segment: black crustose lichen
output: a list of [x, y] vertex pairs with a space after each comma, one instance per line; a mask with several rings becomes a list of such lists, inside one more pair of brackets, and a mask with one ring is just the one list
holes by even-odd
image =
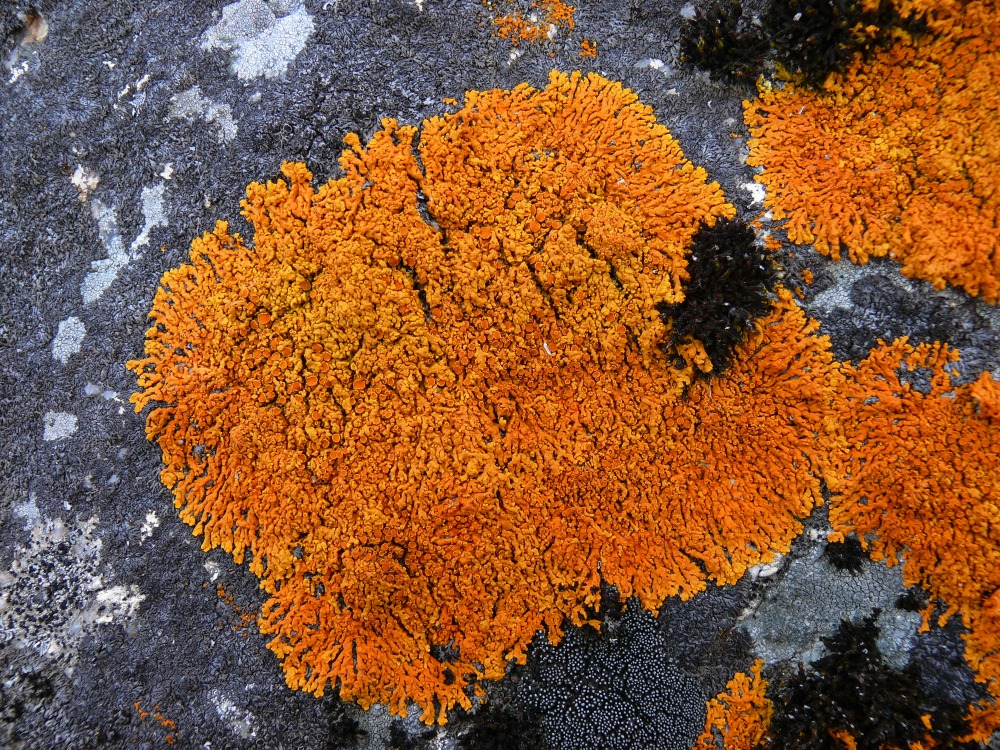
[[[850, 737], [858, 750], [880, 750], [884, 748], [905, 748], [917, 741], [932, 739], [935, 747], [969, 750], [979, 747], [977, 743], [961, 741], [970, 732], [963, 705], [949, 701], [945, 696], [929, 694], [923, 686], [919, 665], [912, 664], [901, 671], [893, 668], [882, 658], [877, 642], [880, 630], [875, 624], [880, 612], [877, 608], [873, 614], [859, 622], [843, 621], [835, 635], [822, 639], [829, 653], [814, 663], [808, 672], [800, 665], [798, 672], [789, 678], [772, 681], [767, 695], [773, 701], [774, 713], [763, 746], [769, 750], [844, 750], [844, 737]], [[930, 728], [923, 721], [929, 716]]]
[[772, 309], [772, 293], [777, 282], [777, 270], [767, 250], [759, 246], [752, 228], [741, 221], [720, 219], [712, 226], [702, 225], [694, 238], [688, 265], [689, 280], [684, 286], [685, 300], [678, 304], [658, 303], [657, 309], [665, 323], [672, 326], [670, 336], [663, 346], [666, 351], [694, 338], [701, 342], [713, 365], [712, 375], [725, 371], [732, 359], [735, 348], [745, 340], [755, 321]]
[[725, 0], [716, 6], [705, 10], [696, 8], [694, 17], [684, 22], [681, 31], [681, 59], [685, 62], [709, 71], [711, 78], [733, 82], [753, 82], [762, 71], [768, 46], [758, 29], [741, 24], [742, 6], [737, 0]]
[[862, 546], [860, 540], [856, 537], [846, 537], [843, 542], [829, 542], [824, 550], [824, 557], [835, 569], [842, 571], [848, 571], [853, 574], [859, 573], [869, 559]]
[[869, 10], [861, 0], [782, 0], [771, 3], [763, 19], [763, 25], [776, 60], [792, 73], [802, 76], [807, 84], [818, 87], [822, 85], [829, 73], [843, 71], [857, 53], [866, 54], [886, 37], [886, 32], [901, 22], [898, 15], [888, 0], [881, 0]]
[[713, 6], [695, 9], [695, 16], [683, 24], [680, 43], [682, 60], [708, 71], [712, 78], [735, 82], [753, 81], [765, 70], [765, 61], [772, 60], [797, 81], [813, 87], [821, 87], [830, 73], [843, 71], [858, 54], [866, 55], [878, 45], [889, 39], [891, 30], [898, 27], [917, 33], [923, 28], [922, 22], [914, 18], [902, 19], [889, 0], [866, 3], [856, 0], [776, 0], [768, 4], [760, 18], [747, 18], [738, 0], [722, 0]]

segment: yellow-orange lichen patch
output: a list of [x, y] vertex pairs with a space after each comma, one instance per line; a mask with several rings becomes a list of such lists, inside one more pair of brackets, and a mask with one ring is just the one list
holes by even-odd
[[[157, 402], [147, 419], [147, 435], [163, 449], [163, 480], [206, 549], [220, 547], [249, 564], [269, 596], [259, 623], [293, 687], [321, 694], [331, 682], [344, 698], [401, 711], [413, 700], [431, 722], [456, 705], [468, 706], [475, 679], [500, 677], [542, 627], [557, 641], [565, 619], [578, 625], [598, 602], [600, 577], [654, 610], [670, 595], [690, 596], [711, 582], [734, 583], [749, 567], [785, 551], [816, 503], [837, 427], [827, 419], [840, 376], [826, 341], [784, 292], [723, 376], [691, 384], [695, 365], [664, 354], [659, 344], [668, 333], [655, 304], [681, 300], [687, 248], [700, 223], [734, 214], [718, 187], [684, 158], [676, 142], [632, 93], [600, 77], [552, 74], [548, 88], [467, 93], [464, 106], [417, 129], [386, 121], [366, 146], [348, 135], [341, 176], [314, 191], [304, 165], [285, 164], [283, 180], [249, 186], [243, 212], [256, 231], [252, 248], [221, 224], [193, 244], [189, 263], [166, 273], [155, 296], [145, 358], [128, 364], [138, 375], [137, 409]], [[436, 646], [458, 655], [444, 662]]]
[[761, 676], [763, 661], [759, 659], [753, 667], [750, 674], [738, 673], [727, 683], [727, 690], [708, 702], [705, 729], [696, 742], [694, 750], [716, 750], [721, 745], [722, 750], [753, 750], [759, 747], [763, 739], [772, 715], [771, 701], [765, 695], [767, 683]]
[[[957, 358], [954, 352], [941, 345], [912, 347], [903, 341], [876, 349], [857, 367], [842, 390], [839, 410], [850, 450], [844, 480], [831, 504], [830, 517], [837, 539], [853, 531], [876, 559], [903, 563], [904, 583], [921, 586], [949, 607], [942, 620], [958, 613], [969, 632], [965, 635], [966, 659], [994, 698], [1000, 697], [1000, 448], [1000, 424], [982, 411], [983, 400], [996, 396], [998, 386], [988, 376], [971, 385], [953, 386], [948, 365]], [[977, 739], [986, 739], [999, 726], [994, 703], [978, 708]], [[900, 370], [911, 378], [929, 379], [929, 390], [921, 392], [900, 375]]]
[[523, 0], [481, 0], [492, 13], [491, 23], [494, 35], [509, 41], [515, 48], [522, 43], [536, 44], [553, 39], [560, 31], [571, 32], [575, 25], [574, 18], [575, 8], [562, 0], [534, 0], [530, 3]]
[[996, 167], [1000, 157], [1000, 86], [1000, 11], [995, 0], [972, 0], [968, 2], [905, 3], [907, 13], [925, 13], [930, 32], [916, 37], [897, 32], [892, 45], [855, 64], [843, 75], [831, 75], [822, 91], [816, 92], [788, 84], [784, 89], [762, 85], [758, 98], [745, 104], [745, 119], [751, 134], [749, 163], [764, 169], [757, 179], [767, 187], [766, 204], [795, 243], [811, 243], [823, 254], [863, 263], [870, 257], [890, 256], [901, 262], [903, 274], [927, 280], [939, 288], [949, 283], [994, 303], [1000, 299], [1000, 172]]

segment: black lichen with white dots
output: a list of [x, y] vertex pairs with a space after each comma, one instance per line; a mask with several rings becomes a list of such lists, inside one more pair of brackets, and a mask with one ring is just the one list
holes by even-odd
[[688, 750], [703, 727], [706, 713], [704, 688], [697, 679], [685, 673], [668, 653], [665, 637], [654, 616], [631, 599], [618, 617], [606, 611], [601, 633], [590, 627], [568, 627], [561, 643], [553, 648], [543, 636], [535, 639], [520, 692], [521, 701], [542, 715], [541, 725], [548, 745], [555, 750], [637, 750], [654, 747], [669, 750]]

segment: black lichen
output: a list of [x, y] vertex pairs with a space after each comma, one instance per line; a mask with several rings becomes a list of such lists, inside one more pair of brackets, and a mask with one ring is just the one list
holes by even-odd
[[896, 608], [903, 611], [916, 612], [922, 611], [927, 605], [929, 599], [927, 592], [922, 589], [915, 587], [910, 587], [897, 597], [895, 604]]
[[867, 54], [886, 38], [887, 30], [899, 24], [900, 19], [889, 0], [880, 0], [876, 6], [867, 10], [862, 0], [779, 0], [770, 3], [763, 19], [763, 25], [775, 57], [788, 71], [803, 77], [805, 83], [817, 87], [822, 85], [829, 73], [843, 71], [858, 53]]
[[732, 82], [753, 82], [762, 71], [768, 46], [755, 27], [743, 28], [746, 24], [741, 24], [742, 6], [738, 0], [725, 0], [718, 5], [706, 10], [696, 9], [695, 16], [682, 24], [680, 40], [681, 60], [710, 72], [711, 79]]
[[853, 574], [860, 573], [868, 559], [867, 555], [863, 549], [859, 539], [852, 536], [847, 538], [842, 542], [829, 542], [824, 550], [824, 557], [836, 569], [842, 571], [848, 571]]
[[330, 698], [326, 706], [327, 732], [324, 745], [325, 750], [345, 750], [356, 747], [367, 735], [357, 720], [348, 714], [347, 708], [343, 702], [336, 698]]
[[748, 575], [732, 586], [712, 586], [685, 602], [674, 596], [663, 602], [657, 617], [659, 627], [664, 636], [668, 657], [675, 659], [680, 669], [686, 674], [697, 675], [710, 697], [723, 692], [735, 672], [749, 672], [754, 663], [753, 642], [749, 634], [739, 627], [742, 618], [754, 598], [755, 585]]
[[[877, 646], [879, 630], [875, 623], [880, 611], [859, 622], [843, 621], [836, 635], [822, 639], [829, 652], [807, 671], [800, 665], [798, 672], [789, 678], [772, 681], [768, 696], [773, 701], [774, 713], [765, 742], [767, 750], [841, 750], [845, 745], [842, 738], [848, 736], [855, 741], [857, 750], [879, 750], [883, 748], [904, 748], [920, 740], [933, 739], [936, 747], [971, 749], [979, 746], [975, 743], [960, 741], [969, 731], [964, 705], [941, 695], [932, 695], [924, 688], [919, 665], [912, 664], [903, 670], [895, 670], [885, 662]], [[924, 724], [923, 716], [930, 716], [931, 729]]]
[[762, 72], [768, 59], [774, 60], [799, 81], [813, 87], [821, 87], [830, 72], [842, 72], [858, 54], [865, 55], [891, 38], [891, 31], [896, 27], [919, 33], [925, 25], [917, 18], [902, 18], [889, 0], [867, 3], [860, 0], [774, 0], [768, 3], [761, 19], [747, 19], [738, 0], [723, 0], [707, 9], [696, 9], [695, 16], [681, 27], [681, 56], [683, 60], [709, 71], [713, 78], [735, 81], [752, 81]]
[[392, 750], [425, 750], [437, 736], [437, 729], [422, 729], [412, 732], [407, 730], [403, 721], [396, 720], [390, 725], [388, 747]]
[[731, 362], [735, 348], [744, 341], [758, 319], [771, 310], [773, 303], [771, 295], [777, 282], [777, 269], [769, 253], [757, 244], [755, 233], [750, 226], [737, 220], [720, 219], [712, 226], [702, 225], [694, 237], [687, 270], [690, 277], [684, 286], [685, 300], [678, 304], [658, 303], [657, 309], [665, 323], [672, 326], [670, 337], [664, 344], [665, 352], [692, 339], [700, 340], [713, 366], [712, 375], [725, 370]]

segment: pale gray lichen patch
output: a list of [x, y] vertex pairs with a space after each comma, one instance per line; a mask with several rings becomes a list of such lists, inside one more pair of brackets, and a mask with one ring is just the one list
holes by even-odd
[[740, 625], [753, 639], [757, 655], [769, 664], [792, 660], [813, 662], [827, 652], [820, 638], [833, 634], [843, 619], [855, 619], [867, 616], [878, 608], [883, 612], [877, 623], [880, 629], [879, 647], [889, 663], [898, 668], [905, 666], [910, 646], [921, 623], [921, 614], [896, 609], [895, 600], [904, 589], [900, 566], [890, 568], [883, 563], [865, 562], [859, 573], [837, 570], [823, 558], [824, 544], [809, 546], [803, 556], [791, 561], [782, 578], [768, 589], [763, 598]]
[[89, 170], [82, 165], [78, 165], [70, 179], [72, 184], [78, 191], [78, 197], [81, 202], [86, 202], [90, 195], [97, 188], [100, 183], [100, 177], [96, 173]]
[[69, 525], [59, 519], [40, 521], [32, 528], [29, 546], [16, 546], [9, 571], [0, 572], [0, 643], [7, 646], [30, 649], [45, 657], [60, 660], [71, 668], [79, 641], [97, 626], [131, 618], [144, 598], [135, 586], [107, 585], [101, 570], [101, 540], [96, 537], [97, 517]]
[[21, 503], [17, 503], [13, 505], [13, 509], [14, 515], [20, 518], [25, 522], [24, 530], [29, 531], [40, 522], [40, 513], [37, 504], [37, 495], [33, 492], [29, 494], [29, 499]]
[[79, 318], [72, 316], [59, 323], [56, 335], [52, 343], [52, 353], [54, 358], [66, 365], [71, 355], [79, 352], [86, 333], [86, 327]]
[[70, 413], [64, 412], [47, 411], [43, 418], [43, 439], [49, 442], [66, 438], [72, 435], [77, 431], [78, 421], [77, 416]]
[[144, 219], [144, 225], [140, 233], [132, 243], [130, 249], [133, 253], [143, 246], [149, 244], [149, 234], [153, 228], [167, 226], [168, 222], [164, 208], [165, 183], [161, 183], [154, 186], [143, 188], [141, 196]]
[[237, 134], [237, 125], [234, 120], [231, 107], [227, 104], [217, 103], [203, 97], [199, 86], [195, 85], [191, 88], [172, 97], [168, 112], [168, 116], [174, 119], [184, 119], [190, 121], [197, 117], [201, 117], [210, 124], [217, 126], [216, 137], [219, 142], [225, 144], [231, 142]]
[[650, 58], [646, 57], [641, 59], [636, 62], [635, 67], [639, 69], [650, 69], [660, 73], [665, 77], [669, 78], [673, 76], [675, 71], [671, 66], [665, 63], [662, 59], [656, 58]]
[[154, 511], [148, 511], [146, 514], [145, 519], [140, 529], [140, 545], [152, 536], [154, 530], [160, 525], [160, 521], [157, 515]]
[[739, 185], [740, 188], [748, 193], [751, 205], [763, 204], [766, 196], [766, 189], [763, 184], [755, 182], [749, 182]]
[[116, 213], [113, 207], [105, 205], [95, 198], [91, 203], [92, 215], [97, 222], [101, 242], [108, 256], [91, 262], [92, 271], [88, 273], [81, 284], [81, 293], [85, 304], [90, 304], [96, 301], [113, 282], [122, 268], [130, 261], [118, 230]]
[[230, 52], [230, 71], [243, 81], [258, 77], [275, 78], [284, 73], [290, 63], [302, 50], [315, 28], [312, 18], [306, 11], [301, 0], [239, 0], [223, 7], [221, 20], [204, 33], [200, 47], [205, 50], [221, 49]]
[[247, 709], [238, 707], [229, 697], [220, 690], [216, 689], [212, 691], [210, 695], [218, 716], [231, 730], [235, 734], [244, 739], [256, 739], [257, 729], [254, 715]]
[[220, 566], [214, 560], [207, 560], [203, 565], [204, 568], [209, 575], [209, 580], [214, 583], [220, 576], [222, 571]]
[[90, 304], [98, 300], [116, 279], [118, 274], [135, 256], [136, 250], [149, 243], [149, 232], [157, 226], [166, 226], [167, 222], [164, 207], [164, 198], [165, 186], [161, 184], [156, 186], [144, 188], [141, 193], [142, 207], [144, 215], [144, 226], [127, 251], [117, 225], [117, 215], [113, 206], [106, 206], [96, 198], [91, 201], [92, 214], [98, 225], [99, 237], [107, 256], [91, 262], [91, 272], [86, 275], [80, 287], [84, 303]]

